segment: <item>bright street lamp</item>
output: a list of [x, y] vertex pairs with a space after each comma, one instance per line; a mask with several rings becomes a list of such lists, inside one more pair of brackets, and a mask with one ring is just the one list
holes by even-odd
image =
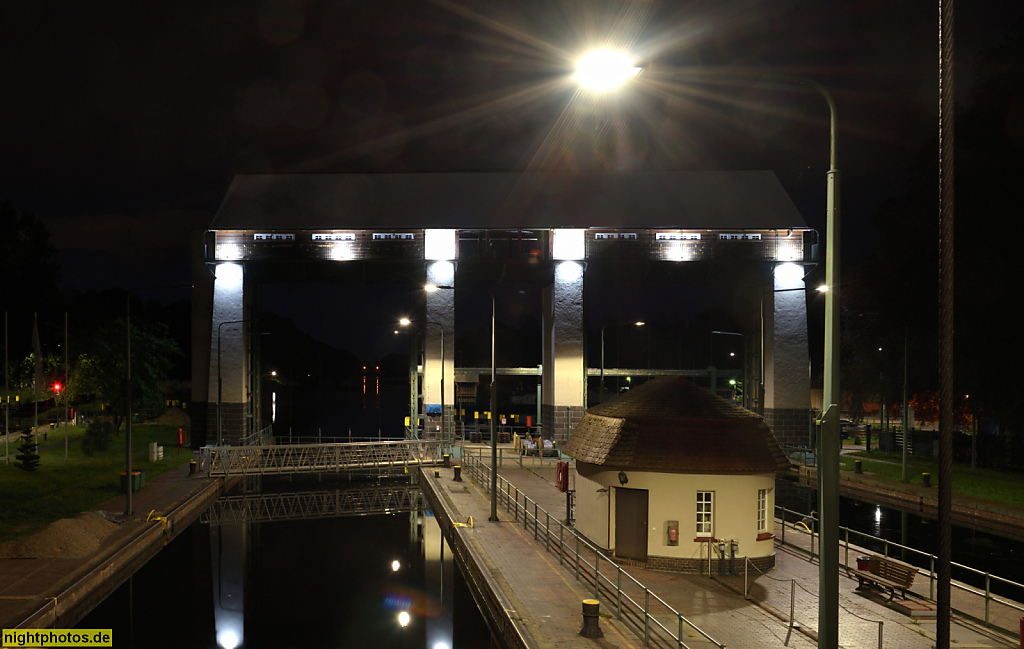
[[[491, 480], [490, 491], [491, 501], [489, 521], [495, 522], [499, 520], [497, 516], [497, 434], [495, 425], [497, 404], [496, 393], [496, 363], [495, 346], [496, 300], [493, 294], [489, 290], [480, 288], [469, 288], [464, 290], [473, 290], [487, 293], [491, 297], [492, 305], [491, 338], [491, 372], [490, 395], [490, 431], [491, 453]], [[428, 284], [423, 289], [428, 292], [434, 292], [438, 290], [455, 290], [455, 286], [449, 286]]]
[[631, 77], [639, 75], [643, 69], [634, 65], [630, 57], [623, 52], [609, 49], [598, 49], [585, 54], [578, 60], [575, 78], [581, 86], [597, 92], [605, 92], [619, 87]]
[[602, 326], [600, 333], [600, 358], [601, 362], [600, 369], [600, 378], [598, 394], [598, 403], [603, 402], [604, 380], [605, 358], [605, 329], [609, 326], [626, 326], [630, 325], [638, 327], [644, 326], [646, 322], [640, 321], [635, 322], [615, 323], [607, 323]]
[[[821, 547], [827, 549], [839, 547], [839, 493], [840, 385], [839, 374], [840, 348], [838, 282], [839, 278], [840, 224], [840, 176], [837, 167], [837, 112], [833, 96], [823, 85], [809, 78], [787, 75], [735, 72], [729, 71], [673, 70], [669, 74], [674, 79], [717, 84], [741, 82], [796, 85], [816, 91], [826, 100], [830, 113], [830, 165], [827, 175], [826, 215], [825, 308], [824, 379], [823, 411], [819, 419], [821, 426], [819, 465], [819, 487], [820, 537]], [[819, 647], [838, 647], [838, 552], [822, 551], [819, 566]], [[623, 74], [622, 58], [596, 54], [582, 58], [576, 77], [581, 81], [602, 77], [588, 67], [603, 62], [607, 66], [605, 74], [617, 76], [623, 81], [631, 77]]]

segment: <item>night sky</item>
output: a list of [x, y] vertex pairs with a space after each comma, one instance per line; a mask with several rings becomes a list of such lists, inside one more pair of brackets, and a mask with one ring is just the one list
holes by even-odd
[[[803, 75], [821, 82], [835, 94], [840, 115], [839, 166], [843, 176], [844, 263], [853, 264], [867, 256], [876, 238], [871, 219], [881, 202], [902, 192], [908, 174], [937, 128], [937, 3], [896, 0], [763, 0], [668, 2], [529, 0], [516, 2], [267, 0], [263, 2], [184, 0], [172, 3], [15, 1], [0, 4], [0, 46], [3, 50], [3, 126], [0, 130], [0, 199], [43, 219], [53, 235], [68, 288], [130, 288], [188, 281], [188, 232], [208, 225], [234, 174], [258, 172], [513, 170], [551, 167], [590, 169], [773, 169], [812, 227], [824, 232], [824, 201], [828, 150], [827, 107], [818, 95], [788, 88], [695, 87], [657, 80], [657, 70], [691, 67]], [[587, 148], [585, 124], [565, 120], [575, 87], [568, 81], [576, 55], [595, 45], [627, 46], [651, 72], [613, 108], [628, 125], [634, 148], [613, 160]], [[957, 5], [957, 103], [971, 104], [978, 52], [996, 45], [1024, 14], [1020, 0], [988, 0]]]

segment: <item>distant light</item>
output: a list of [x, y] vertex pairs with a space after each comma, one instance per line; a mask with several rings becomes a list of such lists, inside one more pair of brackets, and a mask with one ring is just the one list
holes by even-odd
[[271, 371], [271, 376], [274, 377], [278, 376], [277, 375], [276, 369]]
[[802, 266], [794, 263], [783, 263], [776, 266], [774, 270], [775, 286], [776, 290], [780, 290], [799, 288], [803, 287], [803, 278], [804, 270]]
[[552, 244], [552, 255], [553, 259], [561, 261], [576, 261], [585, 259], [586, 248], [585, 241], [585, 229], [566, 229], [554, 229], [552, 235], [553, 239]]
[[243, 252], [240, 245], [231, 243], [226, 243], [222, 244], [217, 244], [216, 247], [215, 257], [219, 260], [238, 260], [243, 258]]
[[634, 324], [639, 327], [640, 326], [644, 326], [646, 322], [642, 321], [636, 321]]
[[435, 292], [439, 290], [438, 286], [434, 284], [428, 284], [424, 286], [424, 290], [427, 292]]
[[818, 286], [815, 290], [819, 292], [824, 293], [828, 291], [828, 286], [824, 284]]
[[411, 321], [408, 317], [404, 317], [399, 320], [399, 324], [403, 326], [407, 326], [411, 324]]
[[398, 620], [399, 624], [403, 627], [407, 626], [410, 622], [410, 614], [406, 611], [401, 611], [398, 616]]
[[585, 54], [578, 59], [575, 78], [580, 85], [593, 91], [602, 92], [616, 89], [629, 79], [641, 73], [641, 68], [635, 66], [629, 55], [623, 52], [609, 49], [598, 49]]
[[431, 260], [436, 261], [441, 260], [448, 261], [456, 259], [457, 254], [457, 239], [456, 230], [452, 229], [429, 229], [424, 231], [424, 255], [426, 260]]
[[331, 244], [330, 253], [331, 259], [335, 261], [347, 261], [355, 259], [355, 254], [352, 242], [346, 241], [336, 241]]
[[401, 566], [400, 562], [398, 560], [394, 560], [391, 564], [391, 566], [392, 570], [396, 572], [400, 570]]

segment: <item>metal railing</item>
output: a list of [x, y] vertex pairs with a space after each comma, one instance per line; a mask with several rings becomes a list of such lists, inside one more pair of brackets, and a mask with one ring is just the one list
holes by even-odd
[[[1001, 585], [1008, 591], [1017, 590], [1019, 598], [1024, 599], [1024, 585], [953, 561], [952, 568], [959, 573], [956, 579], [950, 580], [952, 588], [968, 597], [953, 608], [959, 613], [979, 620], [988, 625], [1016, 633], [1017, 629], [1013, 625], [997, 624], [993, 621], [992, 606], [998, 606], [1012, 612], [1013, 622], [1024, 610], [1024, 605], [1016, 601], [995, 595], [992, 591], [993, 584]], [[841, 569], [856, 568], [856, 554], [873, 553], [902, 560], [917, 567], [917, 574], [927, 577], [927, 594], [917, 585], [909, 590], [920, 597], [934, 600], [937, 580], [936, 564], [938, 556], [879, 537], [840, 526], [840, 531], [843, 554]], [[817, 518], [803, 513], [776, 506], [776, 516], [781, 522], [780, 542], [808, 553], [813, 557], [817, 557], [820, 550], [816, 530]], [[850, 562], [851, 548], [854, 554], [854, 566]], [[787, 540], [787, 527], [791, 532]]]
[[204, 450], [208, 454], [208, 462], [204, 456], [204, 466], [209, 466], [210, 476], [233, 475], [263, 475], [358, 470], [372, 470], [408, 473], [409, 467], [441, 461], [440, 442], [408, 441], [386, 441], [345, 444], [293, 444], [262, 446], [240, 446], [212, 447]]
[[236, 522], [259, 522], [316, 519], [416, 511], [422, 507], [422, 499], [419, 487], [405, 483], [362, 488], [353, 488], [280, 493], [260, 493], [221, 497], [200, 517], [203, 522], [213, 525]]
[[265, 444], [267, 440], [273, 436], [273, 428], [272, 424], [263, 429], [255, 431], [247, 436], [242, 438], [239, 443], [240, 446], [261, 446]]
[[[595, 598], [614, 608], [616, 617], [630, 627], [648, 647], [655, 638], [661, 643], [683, 649], [691, 649], [682, 639], [689, 636], [686, 630], [690, 629], [720, 649], [725, 649], [725, 645], [717, 641], [616, 564], [559, 519], [553, 516], [504, 478], [498, 475], [498, 501], [528, 533], [532, 531], [535, 541], [543, 544], [546, 551], [558, 555], [559, 563], [572, 571], [576, 579], [590, 586]], [[489, 495], [491, 468], [475, 457], [469, 456], [464, 458], [462, 466]], [[676, 628], [670, 629], [662, 620], [667, 618], [676, 620]]]

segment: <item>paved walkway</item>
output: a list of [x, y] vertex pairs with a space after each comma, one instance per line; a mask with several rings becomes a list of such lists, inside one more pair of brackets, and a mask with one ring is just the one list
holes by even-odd
[[[187, 463], [147, 481], [142, 490], [133, 494], [134, 516], [125, 517], [125, 496], [118, 496], [92, 510], [120, 522], [118, 529], [104, 539], [98, 551], [85, 557], [0, 559], [0, 628], [39, 628], [45, 626], [69, 627], [77, 622], [74, 617], [86, 600], [100, 591], [113, 591], [121, 582], [123, 569], [162, 548], [165, 534], [169, 537], [184, 527], [197, 512], [205, 509], [204, 503], [222, 491], [223, 479], [212, 479], [190, 474]], [[165, 531], [163, 522], [151, 517], [170, 516], [171, 529]]]
[[[750, 601], [743, 599], [743, 577], [685, 575], [628, 567], [624, 570], [714, 638], [730, 647], [782, 647], [789, 635], [788, 647], [816, 646], [818, 565], [800, 551], [777, 548], [777, 567], [766, 575], [751, 576]], [[497, 525], [485, 521], [490, 506], [484, 485], [477, 486], [471, 481], [457, 488], [462, 492], [457, 504], [461, 511], [472, 512], [477, 526], [474, 533], [481, 550], [486, 552], [502, 575], [517, 575], [509, 584], [511, 591], [527, 610], [556, 611], [558, 616], [569, 616], [578, 625], [580, 599], [593, 596], [592, 582], [577, 581], [571, 569], [559, 564], [557, 554], [544, 550], [545, 515], [541, 512], [540, 543], [533, 540], [534, 528], [513, 519], [502, 507]], [[929, 649], [934, 646], [935, 620], [913, 618], [888, 606], [883, 596], [856, 590], [857, 581], [844, 576], [840, 580], [840, 646], [849, 649]], [[565, 517], [565, 495], [554, 488], [554, 461], [526, 458], [523, 468], [508, 460], [498, 473], [552, 515], [552, 519]], [[958, 619], [951, 626], [951, 640], [959, 647], [1018, 647], [1018, 641]], [[525, 624], [554, 641], [558, 634], [550, 625], [531, 622], [532, 616], [526, 616]], [[691, 631], [684, 631], [685, 641], [691, 647], [713, 646]], [[791, 632], [788, 626], [791, 593], [795, 592], [795, 622], [800, 628]], [[662, 611], [657, 614], [669, 629], [676, 629], [678, 619]], [[514, 528], [519, 538], [513, 551], [508, 531], [500, 532], [501, 528]], [[440, 480], [451, 492], [450, 471], [444, 471]], [[603, 600], [602, 613], [614, 612], [614, 606]], [[547, 591], [555, 581], [560, 593], [553, 597]], [[631, 631], [622, 628], [623, 642], [630, 642]], [[882, 643], [878, 642], [881, 621]], [[955, 609], [963, 602], [954, 600]], [[787, 540], [794, 540], [790, 530]], [[531, 602], [543, 601], [539, 607]]]

